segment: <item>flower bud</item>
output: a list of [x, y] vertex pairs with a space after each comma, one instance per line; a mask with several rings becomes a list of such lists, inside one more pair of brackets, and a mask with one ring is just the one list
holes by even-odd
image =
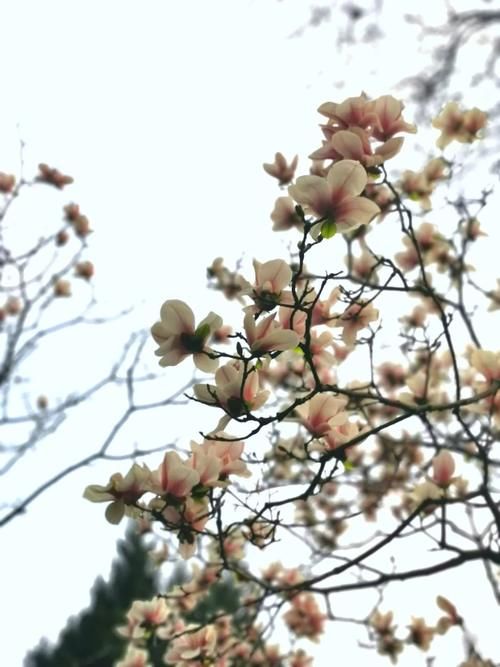
[[65, 245], [68, 241], [69, 239], [69, 235], [67, 231], [65, 230], [60, 230], [56, 236], [55, 241], [55, 242], [57, 246], [61, 246]]
[[93, 276], [95, 271], [93, 263], [89, 261], [83, 261], [76, 264], [75, 269], [75, 274], [79, 277], [89, 280]]
[[58, 279], [54, 284], [54, 295], [57, 297], [67, 297], [71, 296], [71, 284], [68, 280]]
[[455, 468], [454, 460], [450, 453], [446, 450], [441, 450], [439, 454], [433, 459], [433, 473], [432, 478], [435, 483], [442, 487], [446, 487], [450, 482], [454, 472]]

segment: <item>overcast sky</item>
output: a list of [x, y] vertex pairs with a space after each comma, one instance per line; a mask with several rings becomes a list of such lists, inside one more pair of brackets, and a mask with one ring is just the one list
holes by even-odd
[[[306, 155], [319, 145], [317, 106], [327, 100], [337, 101], [364, 90], [372, 96], [396, 92], [393, 87], [414, 66], [415, 43], [400, 16], [406, 11], [415, 11], [415, 2], [388, 2], [392, 9], [380, 15], [380, 25], [389, 36], [375, 45], [339, 47], [333, 37], [346, 21], [341, 11], [319, 27], [306, 27], [311, 17], [310, 3], [299, 0], [212, 0], [208, 1], [124, 0], [0, 1], [3, 34], [0, 43], [2, 109], [0, 131], [0, 170], [17, 172], [18, 138], [25, 140], [27, 173], [43, 160], [76, 178], [67, 198], [78, 201], [95, 228], [88, 253], [97, 265], [96, 285], [102, 308], [116, 309], [139, 303], [134, 326], [150, 326], [165, 298], [183, 298], [199, 310], [208, 310], [204, 268], [219, 254], [234, 262], [242, 254], [264, 261], [284, 253], [284, 239], [270, 233], [269, 213], [278, 192], [260, 166], [279, 150], [288, 155], [301, 154], [303, 172], [307, 169]], [[43, 633], [54, 639], [66, 618], [88, 603], [88, 590], [96, 575], [108, 568], [119, 531], [106, 525], [100, 508], [80, 499], [85, 483], [106, 481], [105, 468], [76, 474], [39, 499], [29, 512], [0, 533], [2, 560], [2, 600], [10, 629], [2, 643], [2, 664], [15, 667]], [[91, 429], [68, 444], [77, 459], [94, 435]], [[95, 347], [76, 351], [102, 365], [110, 362]], [[426, 3], [426, 12], [442, 12], [442, 3]], [[37, 209], [29, 223], [46, 212]], [[22, 641], [12, 630], [22, 627]], [[29, 478], [29, 463], [22, 472]]]

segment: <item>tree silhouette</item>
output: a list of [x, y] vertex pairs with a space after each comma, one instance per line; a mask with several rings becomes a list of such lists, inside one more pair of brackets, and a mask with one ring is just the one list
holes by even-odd
[[91, 591], [91, 603], [88, 608], [70, 619], [61, 633], [55, 646], [51, 646], [45, 639], [27, 656], [26, 663], [27, 667], [110, 667], [124, 651], [126, 641], [116, 633], [116, 626], [124, 622], [125, 615], [133, 600], [151, 598], [157, 591], [157, 577], [149, 557], [149, 553], [141, 536], [131, 527], [117, 545], [118, 557], [114, 560], [109, 578], [106, 582], [100, 575], [96, 580]]

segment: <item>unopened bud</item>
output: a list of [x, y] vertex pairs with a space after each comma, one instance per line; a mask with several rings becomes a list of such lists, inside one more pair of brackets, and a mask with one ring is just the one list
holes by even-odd
[[44, 395], [40, 395], [37, 399], [37, 405], [38, 409], [42, 410], [46, 410], [48, 406], [48, 398]]
[[89, 280], [93, 276], [95, 271], [93, 263], [89, 261], [83, 261], [76, 264], [75, 269], [75, 274], [79, 277]]
[[22, 306], [21, 302], [19, 298], [13, 296], [9, 296], [6, 303], [4, 307], [7, 315], [14, 316], [18, 315], [21, 312]]
[[69, 281], [60, 279], [55, 282], [54, 287], [54, 293], [56, 297], [67, 297], [71, 296], [71, 285]]
[[56, 236], [55, 241], [57, 246], [61, 246], [65, 245], [68, 241], [69, 239], [69, 235], [67, 231], [65, 230], [60, 230]]
[[16, 179], [14, 175], [7, 174], [0, 171], [0, 192], [7, 194], [11, 192], [14, 188]]
[[79, 215], [73, 222], [73, 227], [77, 236], [82, 238], [86, 236], [91, 233], [90, 224], [88, 218], [84, 215]]
[[441, 450], [439, 454], [433, 459], [433, 481], [441, 487], [446, 487], [450, 482], [454, 472], [455, 468], [454, 460], [450, 453], [446, 450]]

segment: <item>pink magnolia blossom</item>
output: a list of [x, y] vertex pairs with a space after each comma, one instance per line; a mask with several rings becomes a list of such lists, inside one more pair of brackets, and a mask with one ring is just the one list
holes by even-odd
[[381, 141], [385, 141], [399, 132], [415, 133], [417, 130], [415, 125], [406, 122], [402, 117], [403, 103], [390, 95], [384, 95], [374, 100], [373, 105], [373, 110], [377, 118], [377, 123], [375, 123], [372, 132], [373, 137]]
[[318, 108], [318, 112], [328, 118], [331, 124], [336, 125], [339, 129], [353, 127], [367, 128], [372, 127], [378, 123], [378, 117], [374, 110], [372, 102], [364, 93], [360, 96], [348, 98], [340, 103], [328, 102], [324, 103]]
[[[205, 440], [202, 445], [192, 442], [191, 447], [192, 451], [200, 449], [207, 453], [207, 455], [212, 456], [217, 458], [220, 464], [220, 476], [227, 476], [234, 474], [243, 477], [250, 477], [251, 473], [244, 462], [240, 458], [244, 448], [244, 443], [241, 441], [216, 440]], [[223, 432], [215, 433], [215, 438], [228, 438], [229, 436]]]
[[302, 649], [297, 649], [299, 650], [293, 652], [290, 656], [289, 661], [289, 667], [312, 667], [313, 663], [313, 658], [307, 655]]
[[423, 210], [428, 212], [432, 207], [432, 203], [430, 197], [434, 190], [435, 186], [435, 182], [430, 179], [424, 171], [420, 172], [415, 172], [411, 170], [405, 170], [402, 175], [400, 183], [401, 190], [413, 201], [417, 201]]
[[324, 623], [326, 619], [326, 615], [320, 611], [315, 599], [311, 593], [301, 593], [291, 599], [291, 609], [284, 614], [283, 619], [292, 632], [298, 637], [306, 637], [313, 641], [319, 641], [319, 635], [323, 633], [324, 629]]
[[221, 471], [221, 463], [219, 459], [211, 454], [195, 443], [191, 443], [192, 456], [188, 459], [188, 463], [199, 475], [199, 484], [200, 484], [206, 487], [211, 487], [219, 485], [219, 478]]
[[309, 157], [312, 159], [331, 159], [335, 160], [346, 159], [356, 160], [367, 168], [374, 167], [383, 163], [387, 160], [395, 156], [400, 150], [403, 143], [403, 138], [393, 138], [389, 139], [379, 146], [373, 151], [370, 141], [369, 133], [360, 128], [354, 127], [347, 130], [340, 130], [336, 132], [325, 142], [321, 148], [313, 152]]
[[275, 155], [275, 159], [273, 163], [264, 163], [263, 167], [266, 172], [278, 180], [280, 185], [285, 185], [293, 180], [298, 161], [298, 155], [295, 156], [289, 165], [283, 155], [279, 151]]
[[189, 632], [173, 640], [164, 657], [166, 663], [175, 665], [175, 667], [201, 667], [211, 663], [216, 655], [217, 633], [214, 625], [208, 625], [195, 632]]
[[248, 312], [245, 316], [244, 321], [244, 326], [247, 340], [250, 346], [251, 351], [256, 354], [277, 351], [282, 351], [294, 348], [298, 345], [300, 339], [298, 334], [294, 331], [282, 327], [279, 323], [275, 321], [276, 313], [270, 315], [261, 319], [257, 323], [252, 313]]
[[296, 407], [296, 411], [302, 424], [306, 427], [313, 436], [320, 437], [332, 429], [332, 427], [344, 424], [347, 420], [347, 414], [343, 411], [347, 403], [347, 399], [343, 397], [334, 396], [327, 394], [316, 394], [314, 397], [303, 404]]
[[271, 219], [273, 222], [273, 231], [286, 231], [294, 227], [299, 227], [303, 224], [295, 209], [295, 205], [291, 197], [287, 196], [276, 198], [274, 208], [271, 214]]
[[167, 606], [165, 599], [161, 598], [157, 598], [147, 601], [135, 600], [132, 605], [127, 614], [127, 625], [116, 627], [116, 632], [120, 635], [129, 639], [138, 640], [144, 637], [151, 628], [162, 625], [167, 619], [171, 611]]
[[415, 486], [409, 497], [412, 501], [418, 505], [427, 500], [439, 500], [443, 495], [443, 490], [431, 480], [427, 480]]
[[294, 310], [294, 308], [285, 306], [281, 306], [279, 309], [279, 320], [282, 328], [291, 330], [297, 334], [300, 340], [302, 340], [304, 336], [306, 327], [307, 313], [299, 310]]
[[163, 502], [156, 499], [151, 502], [151, 508], [160, 511], [170, 530], [177, 531], [177, 535], [179, 542], [179, 554], [185, 559], [191, 557], [194, 553], [196, 549], [196, 533], [203, 530], [210, 517], [209, 510], [208, 501], [206, 497], [196, 499], [189, 497], [181, 504], [176, 506], [172, 505], [165, 507]]
[[116, 667], [151, 667], [151, 663], [148, 661], [149, 656], [148, 652], [142, 649], [136, 648], [132, 646], [129, 646], [125, 655], [123, 659], [116, 663]]
[[312, 330], [310, 338], [310, 350], [315, 367], [318, 372], [322, 366], [330, 367], [338, 361], [333, 347], [334, 343], [332, 334], [328, 331], [321, 331], [321, 333], [316, 330]]
[[456, 102], [449, 102], [432, 122], [434, 128], [441, 130], [441, 134], [436, 143], [439, 148], [444, 149], [451, 141], [455, 140], [462, 143], [469, 143], [478, 138], [477, 133], [486, 126], [487, 119], [487, 115], [476, 107], [466, 111], [462, 111]]
[[342, 338], [345, 344], [351, 347], [355, 345], [357, 332], [367, 327], [369, 323], [378, 319], [379, 315], [378, 310], [373, 307], [372, 303], [365, 304], [364, 302], [354, 302], [346, 309], [335, 325], [343, 327]]
[[189, 495], [192, 489], [200, 480], [200, 475], [193, 467], [186, 462], [182, 461], [178, 453], [174, 451], [170, 451], [165, 453], [163, 460], [159, 468], [152, 473], [150, 490], [160, 496], [169, 495], [179, 498], [183, 498]]
[[[301, 176], [288, 190], [291, 197], [304, 208], [305, 212], [334, 223], [338, 231], [345, 233], [371, 221], [381, 211], [376, 204], [365, 197], [359, 196], [365, 188], [367, 181], [366, 171], [359, 162], [351, 160], [342, 160], [331, 167], [326, 178], [315, 176]], [[317, 237], [321, 231], [318, 224], [313, 230], [313, 237]]]
[[161, 366], [175, 366], [192, 354], [196, 367], [203, 371], [210, 372], [214, 371], [218, 365], [218, 361], [209, 357], [210, 350], [206, 345], [208, 338], [222, 326], [222, 319], [212, 311], [196, 328], [193, 311], [181, 300], [168, 300], [162, 305], [160, 313], [161, 320], [155, 323], [151, 329], [152, 336], [160, 347], [154, 353], [161, 358], [159, 362]]
[[439, 453], [433, 460], [433, 473], [432, 478], [435, 483], [441, 487], [447, 487], [451, 480], [455, 469], [455, 463], [453, 457], [448, 451], [443, 449]]
[[[359, 424], [347, 421], [342, 424], [335, 426], [324, 434], [322, 439], [324, 443], [324, 451], [332, 451], [343, 445], [359, 435], [362, 431]], [[348, 448], [346, 454], [348, 455], [352, 448]]]
[[490, 382], [494, 380], [500, 380], [500, 352], [494, 352], [485, 350], [477, 349], [470, 354], [470, 362], [471, 366], [484, 376], [485, 379]]
[[[336, 304], [341, 295], [341, 291], [339, 287], [335, 287], [330, 293], [327, 299], [319, 300], [313, 305], [312, 320], [312, 326], [323, 324], [331, 326], [334, 319], [336, 317], [332, 311], [332, 306]], [[315, 298], [315, 292], [311, 297]]]
[[141, 496], [146, 492], [150, 479], [152, 473], [146, 465], [139, 466], [135, 462], [124, 478], [121, 473], [116, 473], [112, 475], [109, 482], [106, 486], [94, 485], [87, 486], [83, 495], [86, 499], [92, 502], [103, 502], [112, 501], [106, 510], [105, 515], [107, 520], [113, 524], [118, 524], [126, 513], [129, 516], [134, 516], [138, 513], [137, 509], [133, 507]]
[[251, 295], [255, 302], [257, 307], [262, 311], [271, 311], [280, 302], [288, 303], [292, 294], [283, 291], [289, 285], [292, 278], [292, 272], [288, 263], [280, 259], [276, 259], [263, 263], [254, 260], [253, 263], [255, 274], [255, 283], [246, 291]]
[[269, 396], [269, 391], [260, 389], [259, 374], [258, 370], [254, 367], [248, 369], [245, 378], [245, 368], [242, 362], [238, 360], [227, 363], [218, 369], [215, 375], [216, 386], [203, 384], [194, 385], [195, 396], [201, 401], [208, 404], [220, 404], [233, 417], [238, 417], [244, 414], [248, 410], [256, 410], [263, 406]]

